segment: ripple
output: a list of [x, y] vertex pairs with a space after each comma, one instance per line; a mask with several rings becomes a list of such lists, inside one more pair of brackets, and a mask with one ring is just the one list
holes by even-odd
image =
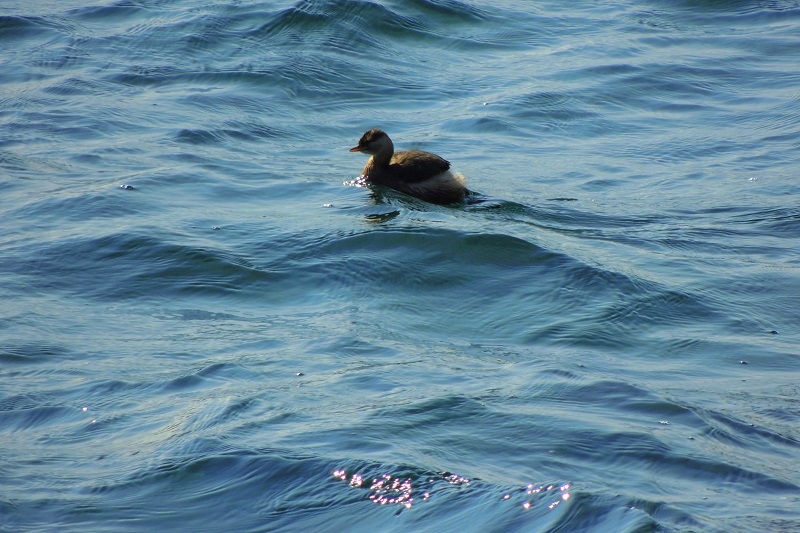
[[164, 297], [175, 292], [217, 294], [235, 292], [257, 280], [275, 279], [273, 275], [256, 268], [246, 260], [229, 253], [184, 245], [174, 244], [149, 235], [133, 233], [124, 233], [89, 239], [78, 239], [35, 251], [27, 264], [21, 262], [16, 270], [22, 274], [36, 275], [35, 286], [44, 289], [73, 292], [87, 298], [113, 298]]

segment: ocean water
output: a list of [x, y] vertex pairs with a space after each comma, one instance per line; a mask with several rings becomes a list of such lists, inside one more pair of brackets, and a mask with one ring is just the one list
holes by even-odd
[[[416, 0], [369, 1], [5, 0], [0, 9], [0, 530], [12, 532], [157, 531], [602, 531], [799, 531], [800, 515], [800, 2], [786, 0], [567, 2]], [[437, 206], [388, 190], [352, 186], [366, 160], [347, 151], [371, 126], [384, 128], [398, 147], [435, 151], [468, 177], [473, 196], [466, 205]]]

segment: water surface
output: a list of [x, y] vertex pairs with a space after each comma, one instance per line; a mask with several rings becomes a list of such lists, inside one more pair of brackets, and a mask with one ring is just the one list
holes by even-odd
[[[799, 341], [800, 337], [800, 151], [800, 3], [792, 1], [680, 2], [502, 2], [498, 5], [433, 0], [234, 2], [97, 0], [5, 3], [0, 10], [0, 207], [3, 223], [0, 247], [0, 528], [9, 531], [376, 531], [792, 531], [800, 529]], [[347, 151], [370, 126], [386, 129], [398, 147], [436, 151], [468, 177], [474, 200], [462, 206], [436, 206], [390, 191], [351, 186], [365, 160]]]

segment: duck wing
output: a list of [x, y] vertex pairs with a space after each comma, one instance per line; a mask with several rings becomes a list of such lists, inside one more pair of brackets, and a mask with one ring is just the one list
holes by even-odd
[[450, 162], [432, 153], [418, 150], [396, 152], [393, 156], [390, 163], [390, 170], [398, 180], [412, 183], [425, 181], [450, 169]]

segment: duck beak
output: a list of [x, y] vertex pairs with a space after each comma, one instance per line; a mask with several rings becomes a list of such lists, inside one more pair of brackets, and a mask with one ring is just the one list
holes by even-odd
[[363, 149], [358, 146], [357, 146], [350, 149], [349, 152], [361, 152], [362, 150]]

